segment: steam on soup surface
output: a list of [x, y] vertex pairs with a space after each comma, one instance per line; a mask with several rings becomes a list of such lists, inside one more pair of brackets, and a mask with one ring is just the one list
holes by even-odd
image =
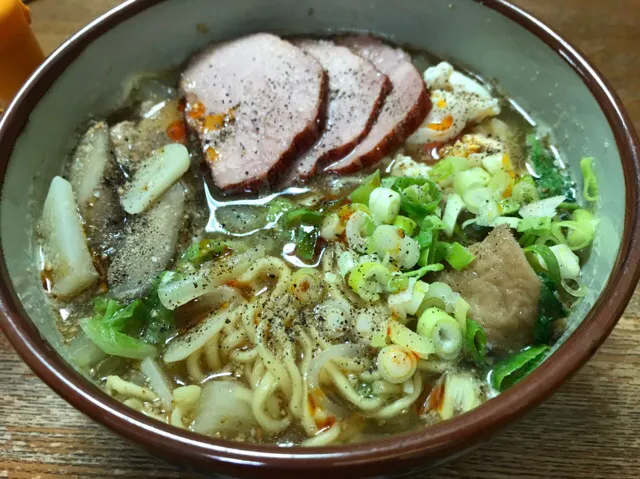
[[[289, 446], [346, 443], [420, 427], [466, 412], [523, 378], [545, 358], [573, 303], [584, 293], [579, 272], [598, 223], [587, 209], [576, 203], [574, 184], [548, 140], [489, 85], [421, 52], [412, 55], [369, 37], [283, 40], [270, 34], [257, 34], [214, 46], [200, 53], [180, 72], [138, 76], [125, 86], [129, 102], [108, 117], [90, 122], [60, 177], [53, 178], [40, 223], [43, 280], [74, 362], [109, 393], [131, 407], [161, 421], [216, 437]], [[598, 194], [589, 159], [584, 159], [584, 198], [594, 202]]]

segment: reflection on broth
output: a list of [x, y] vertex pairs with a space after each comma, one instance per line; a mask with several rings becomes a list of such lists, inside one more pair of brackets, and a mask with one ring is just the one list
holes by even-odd
[[545, 359], [573, 304], [586, 292], [579, 274], [598, 224], [586, 205], [598, 199], [590, 158], [582, 160], [585, 206], [577, 203], [575, 183], [563, 167], [557, 150], [513, 100], [500, 96], [492, 86], [423, 52], [408, 53], [367, 36], [284, 41], [270, 34], [257, 34], [214, 46], [195, 56], [183, 71], [137, 76], [124, 87], [126, 106], [88, 124], [61, 177], [53, 178], [39, 226], [43, 284], [76, 365], [123, 403], [165, 423], [215, 437], [285, 446], [338, 444], [366, 440], [433, 424], [470, 410], [521, 380]]

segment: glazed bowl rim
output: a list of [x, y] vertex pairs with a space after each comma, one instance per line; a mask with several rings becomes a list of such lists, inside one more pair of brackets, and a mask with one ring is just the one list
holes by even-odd
[[[167, 457], [178, 456], [182, 462], [204, 466], [240, 467], [265, 466], [269, 469], [302, 470], [374, 466], [391, 461], [427, 459], [437, 460], [470, 447], [489, 431], [494, 431], [541, 403], [589, 359], [617, 323], [633, 292], [640, 274], [640, 218], [639, 214], [640, 148], [633, 126], [623, 106], [607, 82], [580, 52], [546, 25], [525, 11], [503, 0], [475, 0], [513, 20], [543, 41], [572, 68], [584, 82], [604, 113], [613, 132], [624, 170], [626, 203], [622, 243], [608, 283], [580, 326], [552, 356], [521, 383], [468, 413], [419, 431], [400, 434], [360, 444], [309, 448], [284, 448], [218, 440], [175, 428], [151, 419], [119, 403], [85, 379], [60, 357], [40, 335], [18, 300], [7, 271], [4, 255], [0, 259], [0, 323], [7, 337], [22, 358], [41, 379], [74, 407], [127, 438]], [[128, 0], [96, 19], [65, 42], [36, 70], [7, 109], [0, 123], [0, 179], [4, 180], [12, 150], [31, 112], [57, 78], [94, 40], [129, 18], [165, 0]]]

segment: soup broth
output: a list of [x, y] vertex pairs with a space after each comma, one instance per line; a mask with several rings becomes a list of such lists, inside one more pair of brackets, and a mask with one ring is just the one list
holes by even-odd
[[[394, 126], [394, 139], [375, 147], [392, 149], [379, 160], [348, 164], [392, 111], [384, 106], [348, 153], [304, 179], [280, 172], [239, 188], [224, 186], [226, 135], [240, 135], [253, 89], [242, 89], [243, 100], [222, 111], [211, 111], [192, 93], [199, 85], [188, 77], [192, 69], [137, 75], [123, 87], [129, 102], [105, 118], [92, 119], [69, 158], [63, 176], [53, 180], [40, 225], [43, 286], [76, 365], [113, 396], [146, 415], [176, 426], [219, 438], [285, 446], [339, 444], [370, 439], [430, 425], [468, 411], [521, 380], [546, 357], [572, 305], [585, 293], [579, 275], [597, 224], [588, 207], [577, 204], [575, 182], [563, 168], [550, 135], [545, 136], [495, 87], [424, 52], [411, 52], [414, 66], [423, 74], [430, 105], [411, 132]], [[347, 87], [336, 88], [335, 71], [321, 62], [329, 74], [327, 118], [323, 135], [312, 148], [322, 149], [331, 131], [341, 128], [336, 106]], [[388, 74], [396, 94], [382, 91], [387, 102], [406, 93], [397, 68]], [[257, 145], [255, 156], [238, 156], [232, 165], [265, 161]], [[585, 199], [595, 201], [595, 178], [585, 177]], [[252, 131], [261, 138], [262, 114], [252, 117]], [[294, 44], [322, 58], [310, 45], [295, 39]], [[230, 41], [226, 48], [248, 48]], [[590, 174], [590, 158], [582, 170]]]

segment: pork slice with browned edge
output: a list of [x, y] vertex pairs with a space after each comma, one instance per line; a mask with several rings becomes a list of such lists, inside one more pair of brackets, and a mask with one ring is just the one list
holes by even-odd
[[298, 158], [292, 167], [291, 177], [304, 180], [308, 179], [315, 174], [318, 168], [341, 159], [349, 153], [369, 132], [377, 117], [384, 100], [391, 88], [391, 83], [386, 75], [377, 70], [369, 61], [355, 54], [345, 47], [337, 45], [331, 41], [315, 39], [297, 39], [292, 43], [317, 59], [327, 72], [329, 85], [326, 126], [322, 135], [309, 151]]
[[375, 123], [367, 136], [349, 155], [327, 167], [325, 171], [337, 173], [350, 173], [375, 163], [397, 148], [419, 127], [431, 108], [431, 104], [425, 84], [418, 70], [414, 67], [408, 54], [401, 49], [392, 47], [375, 38], [367, 36], [352, 36], [339, 39], [338, 43], [347, 47], [357, 54], [371, 62], [378, 70], [389, 77], [393, 88], [387, 97]]
[[299, 154], [307, 150], [322, 134], [326, 110], [327, 76], [319, 62], [290, 43], [270, 34], [259, 33], [211, 46], [195, 57], [182, 74], [181, 89], [186, 99], [185, 117], [188, 125], [198, 134], [215, 184], [225, 192], [256, 191], [277, 180]]

